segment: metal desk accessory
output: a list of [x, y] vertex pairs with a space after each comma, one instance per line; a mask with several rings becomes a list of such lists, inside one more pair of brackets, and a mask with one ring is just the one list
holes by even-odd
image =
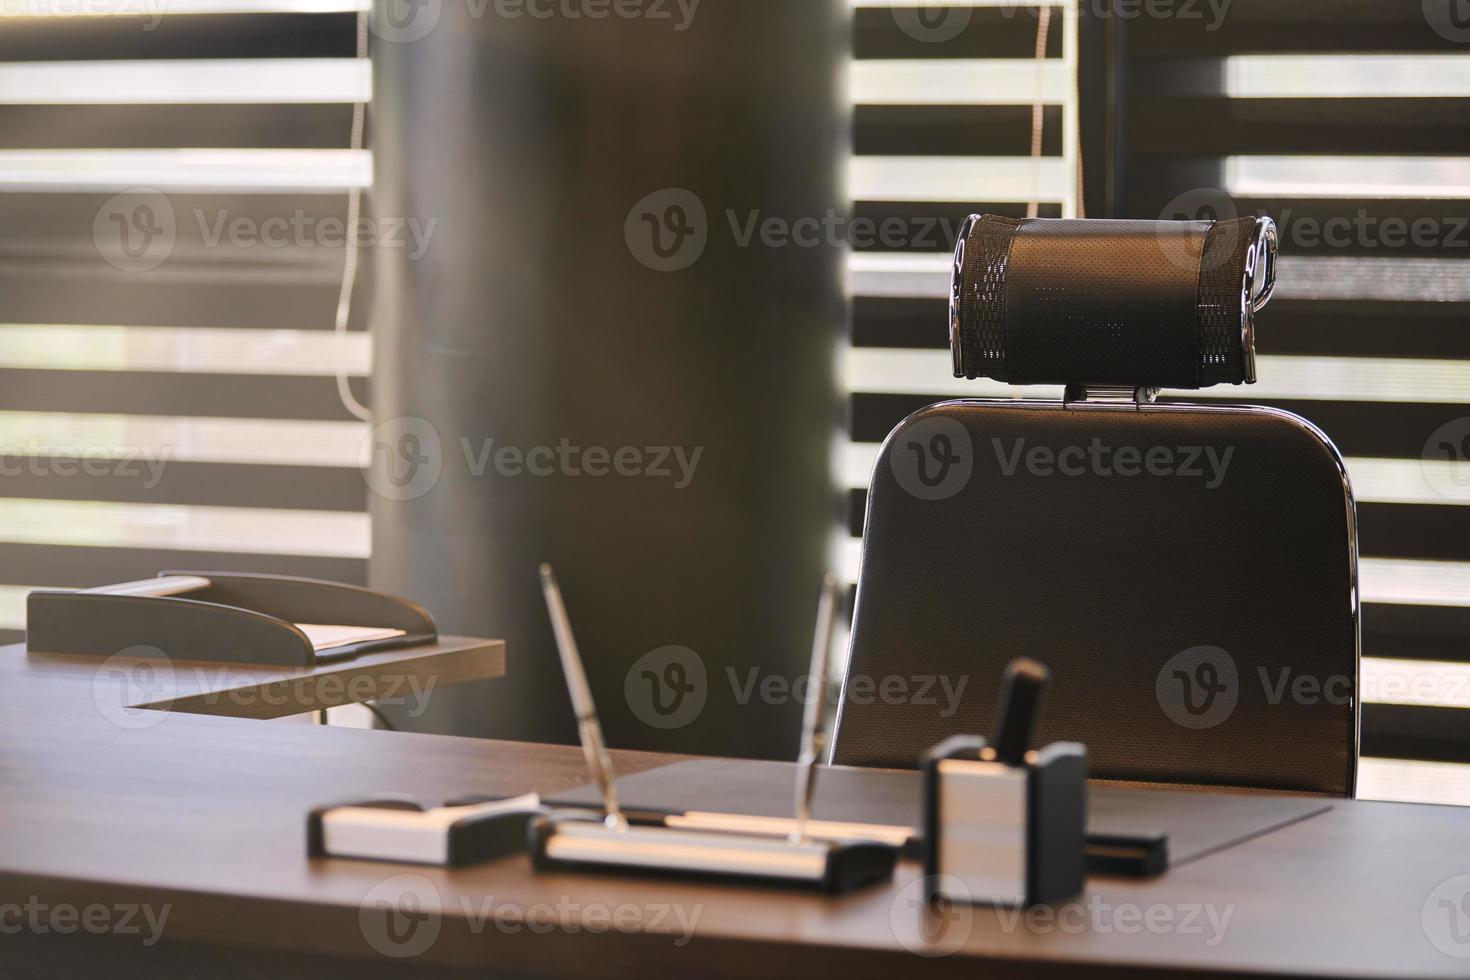
[[819, 840], [807, 833], [817, 760], [820, 754], [827, 656], [836, 610], [836, 581], [829, 575], [822, 591], [812, 661], [814, 696], [805, 711], [802, 756], [798, 771], [796, 824], [788, 836], [774, 836], [716, 830], [680, 830], [658, 823], [648, 825], [631, 822], [619, 807], [613, 773], [590, 690], [557, 582], [549, 564], [540, 570], [543, 590], [574, 709], [588, 769], [601, 791], [603, 812], [556, 811], [532, 820], [530, 848], [537, 869], [634, 870], [647, 873], [743, 879], [816, 888], [829, 893], [840, 893], [891, 877], [898, 850], [889, 844], [863, 840]]
[[330, 857], [458, 867], [481, 862], [525, 850], [528, 822], [545, 811], [535, 793], [509, 798], [480, 800], [429, 808], [406, 796], [385, 796], [314, 808], [308, 815], [307, 838], [310, 857]]
[[1086, 751], [1080, 743], [1057, 742], [1035, 751], [1029, 749], [1041, 698], [1049, 673], [1045, 665], [1020, 657], [1007, 667], [993, 744], [976, 736], [956, 736], [938, 744], [924, 760], [925, 874], [933, 897], [968, 904], [1030, 906], [1066, 899], [1082, 892], [1087, 868], [1086, 805]]

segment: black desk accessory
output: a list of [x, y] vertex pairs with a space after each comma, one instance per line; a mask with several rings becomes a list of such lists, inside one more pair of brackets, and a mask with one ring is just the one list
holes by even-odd
[[1270, 217], [1248, 217], [1218, 221], [1143, 221], [1096, 219], [1016, 219], [993, 215], [972, 215], [960, 226], [951, 286], [950, 325], [954, 376], [986, 377], [1015, 384], [1059, 384], [1078, 388], [1120, 386], [1130, 389], [1193, 388], [1256, 382], [1255, 318], [1275, 292], [1279, 235]]
[[[808, 820], [821, 719], [820, 708], [808, 708], [801, 764], [798, 768], [796, 819], [783, 835], [740, 833], [721, 828], [679, 829], [656, 816], [643, 822], [630, 821], [618, 802], [611, 764], [604, 746], [596, 711], [559, 588], [549, 565], [541, 568], [543, 590], [579, 727], [584, 754], [602, 800], [601, 820], [588, 819], [585, 813], [557, 812], [532, 820], [530, 848], [537, 869], [602, 869], [742, 879], [813, 887], [837, 894], [891, 877], [897, 854], [895, 847], [874, 841], [821, 839], [811, 834]], [[826, 659], [836, 607], [836, 582], [830, 575], [824, 583], [813, 649], [814, 690], [824, 690]]]
[[530, 822], [545, 811], [535, 793], [513, 798], [482, 798], [472, 802], [452, 802], [431, 810], [410, 797], [390, 796], [340, 803], [314, 809], [308, 814], [307, 835], [308, 854], [313, 857], [331, 857], [451, 866], [474, 864], [525, 850]]
[[932, 896], [969, 904], [1029, 906], [1071, 898], [1082, 891], [1087, 870], [1086, 805], [1086, 749], [1078, 743], [1057, 742], [1033, 752], [1029, 746], [1048, 672], [1043, 664], [1020, 657], [1007, 667], [993, 744], [977, 736], [955, 736], [937, 745], [924, 760], [924, 865]]
[[[27, 646], [32, 652], [110, 656], [133, 647], [151, 647], [175, 659], [305, 666], [373, 651], [421, 645], [437, 639], [435, 622], [423, 608], [405, 599], [347, 584], [288, 576], [214, 572], [164, 571], [157, 578], [82, 590], [34, 590], [27, 597]], [[370, 638], [351, 643], [353, 634]]]
[[1163, 874], [1169, 864], [1168, 835], [1161, 831], [1114, 834], [1088, 831], [1086, 846], [1088, 874], [1131, 877], [1151, 877]]
[[[630, 806], [620, 804], [620, 812], [631, 827], [666, 827], [675, 830], [776, 838], [789, 838], [801, 824], [800, 818], [736, 812], [729, 810], [711, 810]], [[805, 825], [805, 835], [811, 839], [836, 843], [858, 840], [882, 844], [895, 850], [900, 857], [918, 860], [922, 857], [922, 842], [917, 828], [855, 820], [837, 820], [810, 818]], [[553, 810], [583, 810], [601, 819], [604, 811], [592, 809], [598, 805], [596, 787], [588, 787], [592, 792], [583, 795], [577, 789], [545, 800], [545, 805]], [[492, 801], [500, 797], [481, 795], [470, 795], [450, 802], [446, 805], [460, 805]], [[831, 767], [821, 767], [823, 772], [832, 772]], [[788, 763], [769, 763], [781, 766], [792, 765]], [[628, 780], [618, 779], [620, 785]]]

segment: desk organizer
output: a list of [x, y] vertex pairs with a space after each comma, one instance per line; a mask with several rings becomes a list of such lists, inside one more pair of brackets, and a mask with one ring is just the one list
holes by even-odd
[[[167, 571], [152, 579], [82, 590], [35, 590], [27, 598], [27, 647], [33, 652], [110, 656], [134, 646], [150, 646], [175, 659], [305, 666], [376, 650], [420, 645], [437, 639], [436, 623], [422, 607], [401, 598], [346, 584], [298, 577], [216, 572]], [[332, 629], [374, 629], [394, 635], [357, 642], [334, 643], [320, 650], [300, 624], [332, 624]]]
[[539, 870], [578, 870], [627, 871], [708, 879], [736, 879], [815, 888], [829, 894], [840, 894], [891, 878], [898, 852], [891, 844], [860, 840], [836, 841], [675, 829], [665, 826], [634, 825], [612, 826], [594, 817], [553, 813], [535, 818], [530, 824], [530, 845], [533, 864]]
[[[612, 764], [604, 744], [600, 723], [557, 580], [551, 566], [543, 564], [540, 570], [543, 592], [574, 709], [588, 771], [596, 778], [602, 801], [602, 813], [589, 816], [585, 811], [557, 812], [538, 817], [530, 823], [532, 861], [536, 869], [580, 869], [752, 880], [819, 888], [829, 893], [839, 893], [892, 877], [898, 848], [882, 843], [858, 840], [817, 840], [808, 834], [815, 762], [820, 746], [822, 698], [808, 705], [803, 734], [803, 763], [798, 769], [796, 822], [788, 835], [732, 833], [722, 829], [689, 830], [670, 827], [664, 817], [648, 814], [636, 824], [619, 808]], [[811, 677], [823, 679], [836, 611], [837, 583], [830, 574], [824, 581], [818, 611]]]
[[517, 797], [448, 804], [430, 810], [411, 798], [398, 796], [349, 802], [314, 809], [308, 814], [307, 839], [309, 856], [373, 860], [447, 866], [465, 866], [526, 850], [529, 822], [546, 812], [535, 793]]
[[1087, 868], [1086, 811], [1086, 753], [1082, 744], [1059, 742], [1030, 753], [1017, 765], [998, 760], [996, 751], [982, 737], [956, 736], [937, 745], [924, 760], [925, 873], [936, 897], [968, 904], [1029, 906], [1067, 899], [1082, 892]]

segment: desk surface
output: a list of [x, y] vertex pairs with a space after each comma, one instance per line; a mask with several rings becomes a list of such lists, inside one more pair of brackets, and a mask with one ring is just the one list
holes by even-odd
[[[0, 974], [67, 973], [103, 962], [114, 976], [205, 975], [227, 955], [235, 976], [551, 975], [556, 976], [1038, 976], [1174, 974], [1278, 976], [1465, 977], [1470, 963], [1435, 946], [1470, 957], [1470, 881], [1469, 811], [1451, 807], [1342, 801], [1325, 813], [1147, 880], [1092, 878], [1085, 897], [1050, 921], [984, 909], [951, 909], [946, 922], [925, 921], [915, 904], [918, 868], [904, 863], [892, 884], [836, 899], [776, 888], [743, 888], [635, 877], [534, 873], [524, 855], [458, 871], [305, 857], [305, 811], [314, 804], [393, 790], [431, 801], [468, 793], [557, 792], [586, 781], [578, 749], [447, 737], [263, 723], [254, 719], [163, 712], [148, 727], [119, 726], [77, 683], [30, 662], [21, 647], [0, 648], [0, 682], [8, 694], [0, 723], [0, 923], [6, 902], [168, 909], [160, 943], [144, 948], [142, 934], [61, 937], [33, 929], [0, 937]], [[620, 772], [640, 771], [681, 757], [615, 752]], [[411, 894], [420, 912], [385, 920], [377, 904]]]
[[414, 647], [379, 651], [305, 668], [276, 665], [193, 661], [164, 658], [98, 657], [27, 652], [23, 646], [0, 647], [0, 677], [9, 689], [18, 682], [21, 690], [34, 691], [48, 703], [101, 710], [124, 728], [150, 727], [159, 720], [154, 711], [140, 712], [134, 708], [251, 718], [276, 718], [368, 700], [419, 705], [437, 689], [469, 681], [499, 677], [505, 673], [505, 642], [500, 640], [448, 636]]

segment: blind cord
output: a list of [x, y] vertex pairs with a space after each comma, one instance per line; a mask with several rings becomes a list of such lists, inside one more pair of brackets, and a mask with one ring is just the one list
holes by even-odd
[[[1043, 82], [1052, 7], [1043, 4], [1038, 10], [1038, 26], [1035, 50], [1036, 75], [1032, 115], [1031, 151], [1032, 165], [1032, 200], [1028, 203], [1027, 216], [1034, 219], [1039, 213], [1044, 117]], [[357, 226], [360, 214], [361, 190], [354, 186], [348, 193], [347, 225], [349, 234], [344, 246], [344, 265], [334, 325], [334, 331], [340, 343], [345, 342], [357, 272], [359, 254]], [[371, 421], [371, 412], [352, 393], [340, 347], [335, 376], [339, 398], [346, 409], [359, 420]], [[350, 150], [362, 149], [365, 105], [361, 100], [354, 102], [351, 129]], [[367, 58], [368, 32], [367, 12], [359, 10], [356, 21], [356, 58], [361, 61]], [[1083, 187], [1082, 164], [1079, 158], [1077, 168], [1078, 198], [1077, 205], [1078, 217], [1083, 215], [1082, 191]]]
[[[371, 412], [355, 396], [351, 390], [345, 364], [345, 345], [359, 258], [358, 227], [361, 203], [361, 189], [353, 185], [348, 192], [347, 224], [348, 234], [344, 246], [344, 264], [334, 323], [334, 331], [338, 344], [338, 353], [335, 364], [335, 379], [339, 397], [346, 410], [360, 420], [371, 421]], [[359, 100], [354, 102], [351, 127], [350, 150], [360, 151], [363, 143], [365, 104]], [[366, 62], [368, 39], [368, 12], [359, 10], [356, 21], [356, 57], [359, 62]]]
[[1086, 218], [1086, 210], [1084, 171], [1084, 155], [1081, 140], [1080, 118], [1081, 90], [1080, 67], [1073, 80], [1073, 99], [1071, 115], [1073, 122], [1073, 131], [1077, 134], [1078, 144], [1076, 148], [1076, 190], [1075, 209], [1077, 218]]
[[1035, 81], [1031, 132], [1032, 198], [1027, 207], [1027, 218], [1038, 218], [1041, 192], [1041, 175], [1044, 117], [1044, 78], [1049, 30], [1051, 17], [1051, 6], [1044, 5], [1038, 8], [1038, 25], [1035, 50]]

